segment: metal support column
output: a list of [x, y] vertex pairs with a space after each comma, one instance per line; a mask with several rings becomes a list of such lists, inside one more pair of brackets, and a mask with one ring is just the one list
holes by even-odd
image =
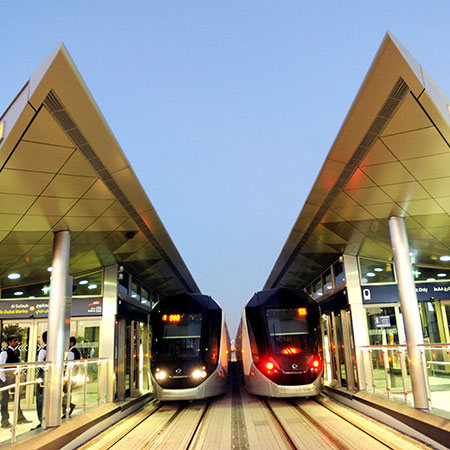
[[[351, 311], [351, 323], [354, 339], [354, 344], [357, 349], [368, 346], [369, 344], [366, 310], [364, 309], [362, 296], [357, 257], [345, 254], [343, 255], [345, 272], [345, 277], [347, 284], [347, 291], [348, 299]], [[366, 378], [366, 370], [372, 365], [372, 361], [368, 352], [356, 351], [357, 374], [359, 389], [364, 391], [369, 381]]]
[[429, 405], [425, 375], [422, 364], [422, 358], [419, 345], [423, 344], [422, 326], [420, 317], [417, 297], [409, 253], [409, 247], [405, 224], [403, 217], [393, 216], [389, 218], [389, 225], [391, 241], [398, 283], [398, 288], [400, 301], [404, 322], [410, 366], [410, 373], [414, 402], [415, 407], [419, 409], [428, 409]]
[[48, 382], [44, 398], [44, 412], [46, 419], [46, 427], [52, 427], [60, 425], [61, 417], [61, 408], [62, 380], [64, 364], [64, 352], [68, 347], [68, 337], [67, 325], [70, 328], [71, 305], [72, 291], [69, 281], [70, 237], [70, 231], [62, 231], [55, 233], [54, 237], [52, 269], [50, 287], [47, 346], [47, 351], [46, 360], [52, 363], [49, 372]]

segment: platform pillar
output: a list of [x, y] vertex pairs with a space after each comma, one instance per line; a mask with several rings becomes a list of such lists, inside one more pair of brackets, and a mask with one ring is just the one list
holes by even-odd
[[54, 235], [52, 268], [50, 286], [46, 360], [52, 363], [49, 371], [48, 382], [44, 396], [44, 414], [46, 427], [54, 427], [60, 425], [62, 400], [62, 382], [64, 366], [64, 352], [68, 349], [69, 343], [72, 291], [72, 279], [69, 275], [70, 247], [70, 231], [59, 231]]
[[357, 370], [359, 390], [365, 390], [368, 382], [366, 378], [366, 372], [368, 365], [372, 363], [367, 351], [359, 349], [369, 345], [368, 335], [367, 318], [363, 303], [358, 265], [358, 261], [356, 256], [344, 254], [343, 256], [347, 289], [348, 301], [350, 306], [351, 312], [352, 327], [354, 339], [354, 344], [356, 348], [356, 356]]
[[389, 218], [389, 227], [397, 278], [399, 296], [404, 323], [410, 367], [410, 375], [415, 408], [428, 410], [429, 406], [427, 388], [427, 382], [422, 362], [422, 355], [419, 346], [424, 343], [418, 302], [412, 270], [412, 265], [410, 260], [408, 239], [405, 224], [403, 217], [393, 216]]

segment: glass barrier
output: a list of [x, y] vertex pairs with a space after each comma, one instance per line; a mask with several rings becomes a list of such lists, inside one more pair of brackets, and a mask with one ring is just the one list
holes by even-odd
[[81, 411], [85, 412], [88, 409], [99, 406], [102, 403], [106, 403], [107, 393], [107, 376], [109, 360], [105, 358], [94, 358], [90, 359], [83, 359], [72, 361], [64, 361], [63, 401], [62, 409], [64, 418], [70, 418], [73, 412]]
[[[14, 444], [17, 440], [17, 436], [40, 427], [46, 428], [45, 419], [45, 411], [43, 411], [43, 400], [44, 388], [47, 384], [48, 373], [51, 363], [47, 362], [44, 363], [20, 363], [0, 365], [1, 426], [0, 431], [0, 444], [10, 442]], [[70, 418], [73, 413], [81, 413], [107, 402], [108, 382], [107, 374], [110, 361], [105, 358], [93, 358], [73, 361], [64, 361], [64, 375], [62, 389], [62, 419]]]
[[[365, 387], [368, 392], [384, 395], [389, 399], [398, 400], [413, 405], [413, 399], [409, 367], [409, 362], [406, 345], [386, 345], [382, 346], [373, 346], [357, 347], [364, 365]], [[427, 384], [428, 397], [431, 407], [450, 412], [450, 343], [442, 344], [426, 344], [419, 346], [421, 354], [421, 360]]]
[[39, 408], [39, 414], [35, 405], [31, 415], [24, 404], [25, 396], [25, 389], [31, 389], [43, 393], [43, 387], [46, 383], [48, 370], [50, 363], [24, 363], [22, 364], [7, 364], [0, 366], [1, 417], [0, 439], [0, 443], [7, 441], [15, 443], [19, 434], [23, 434], [39, 424], [42, 418], [42, 404], [43, 396], [39, 395], [37, 401]]

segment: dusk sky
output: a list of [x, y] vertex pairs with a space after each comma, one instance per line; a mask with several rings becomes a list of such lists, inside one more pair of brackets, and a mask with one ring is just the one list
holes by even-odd
[[391, 32], [421, 64], [446, 94], [450, 94], [450, 1], [444, 1], [236, 1], [48, 1], [0, 0], [0, 111], [4, 111], [26, 81], [61, 41], [65, 44], [78, 69], [202, 292], [212, 295], [225, 309], [230, 332], [234, 336], [242, 308], [249, 297], [263, 286], [299, 213], [387, 30]]

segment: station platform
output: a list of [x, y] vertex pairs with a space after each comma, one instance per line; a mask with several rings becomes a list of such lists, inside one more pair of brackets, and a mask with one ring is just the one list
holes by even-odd
[[[400, 413], [411, 419], [401, 432], [373, 418], [377, 410], [391, 406], [393, 402], [384, 405], [362, 394], [349, 398], [332, 389], [325, 389], [325, 393], [314, 399], [269, 399], [246, 394], [235, 372], [231, 378], [228, 394], [211, 399], [188, 402], [157, 402], [146, 395], [120, 405], [106, 405], [96, 410], [73, 419], [55, 430], [41, 430], [10, 448], [45, 449], [73, 449], [77, 448], [94, 450], [107, 449], [317, 449], [426, 449], [430, 448], [445, 449], [450, 441], [450, 420], [401, 405], [401, 410], [391, 411], [391, 422], [400, 421]], [[366, 414], [353, 408], [356, 403], [365, 404]], [[366, 415], [372, 410], [372, 418]]]

